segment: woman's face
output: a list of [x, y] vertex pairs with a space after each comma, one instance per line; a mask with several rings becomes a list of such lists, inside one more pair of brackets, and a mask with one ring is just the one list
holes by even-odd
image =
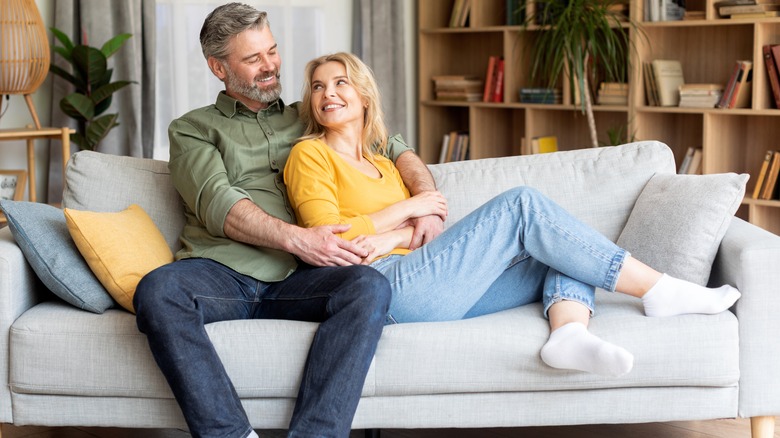
[[331, 61], [321, 65], [314, 70], [311, 83], [311, 102], [314, 119], [321, 125], [329, 129], [340, 129], [353, 124], [362, 128], [364, 119], [365, 103], [355, 87], [351, 84], [344, 65], [339, 62]]

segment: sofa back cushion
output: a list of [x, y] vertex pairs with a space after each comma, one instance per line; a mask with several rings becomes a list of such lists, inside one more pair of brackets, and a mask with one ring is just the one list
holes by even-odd
[[182, 200], [172, 183], [167, 165], [164, 161], [106, 154], [90, 151], [80, 151], [72, 156], [67, 167], [63, 200], [63, 207], [72, 209], [99, 212], [118, 212], [124, 210], [133, 204], [139, 204], [152, 219], [165, 238], [168, 245], [174, 254], [180, 247], [179, 237], [185, 222], [185, 218]]
[[674, 174], [676, 170], [673, 153], [665, 144], [654, 141], [644, 141], [613, 147], [591, 148], [564, 152], [467, 161], [433, 165], [430, 167], [439, 189], [448, 199], [449, 213], [445, 226], [455, 222], [488, 200], [507, 189], [520, 185], [533, 186], [561, 205], [578, 218], [596, 229], [613, 241], [617, 239], [626, 223], [636, 200], [651, 177], [657, 173]]

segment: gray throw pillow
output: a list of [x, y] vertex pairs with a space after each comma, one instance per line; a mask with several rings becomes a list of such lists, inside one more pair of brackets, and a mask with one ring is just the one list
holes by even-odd
[[616, 243], [630, 252], [634, 257], [661, 272], [702, 285], [707, 284], [716, 253], [734, 214], [741, 203], [749, 175], [745, 174], [725, 173], [727, 174], [693, 175], [657, 174], [650, 179], [639, 196], [624, 228]]
[[26, 259], [45, 286], [63, 300], [81, 309], [96, 313], [102, 313], [115, 305], [114, 301], [95, 276], [78, 250], [69, 233], [63, 211], [47, 204], [28, 202], [3, 200], [1, 204], [8, 221], [10, 230]]

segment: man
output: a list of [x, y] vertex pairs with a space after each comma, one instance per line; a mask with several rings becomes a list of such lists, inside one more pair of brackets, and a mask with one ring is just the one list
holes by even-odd
[[[175, 262], [151, 272], [139, 283], [134, 300], [139, 329], [147, 335], [152, 352], [169, 384], [194, 437], [253, 437], [254, 433], [233, 386], [205, 330], [205, 324], [222, 320], [272, 318], [320, 322], [309, 353], [289, 429], [290, 437], [347, 437], [366, 375], [382, 329], [390, 298], [390, 288], [384, 276], [359, 263], [369, 254], [363, 249], [335, 235], [346, 230], [344, 224], [305, 229], [296, 226], [280, 173], [293, 142], [302, 132], [297, 105], [285, 106], [280, 99], [279, 73], [281, 62], [265, 13], [235, 2], [216, 8], [205, 20], [200, 36], [203, 52], [213, 73], [226, 84], [215, 104], [188, 113], [170, 124], [171, 156], [169, 164], [173, 181], [185, 202], [186, 224], [181, 236], [183, 246]], [[399, 139], [392, 140], [392, 154], [413, 191], [433, 189], [433, 180], [424, 165]], [[416, 223], [417, 246], [441, 232], [441, 221], [431, 217]]]

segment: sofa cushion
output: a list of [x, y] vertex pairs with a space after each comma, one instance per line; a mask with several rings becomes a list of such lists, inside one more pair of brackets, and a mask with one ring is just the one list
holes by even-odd
[[15, 201], [2, 201], [2, 207], [8, 219], [9, 227], [16, 241], [33, 270], [48, 289], [63, 300], [81, 309], [101, 314], [107, 309], [113, 307], [115, 303], [93, 273], [77, 249], [69, 233], [62, 210], [47, 204]]
[[[665, 387], [735, 387], [739, 380], [738, 324], [735, 316], [729, 312], [713, 315], [688, 315], [671, 318], [648, 318], [643, 314], [639, 300], [622, 295], [598, 292], [597, 312], [590, 325], [591, 332], [630, 351], [636, 356], [633, 371], [618, 378], [550, 368], [540, 360], [539, 351], [549, 334], [549, 324], [541, 315], [541, 305], [534, 304], [486, 316], [453, 322], [396, 324], [385, 328], [363, 390], [363, 396], [388, 396], [533, 391], [558, 391], [600, 388]], [[145, 336], [137, 330], [134, 316], [124, 311], [110, 310], [99, 316], [58, 303], [43, 303], [26, 312], [11, 327], [11, 340], [15, 353], [11, 358], [9, 381], [14, 393], [119, 397], [170, 398], [171, 394], [149, 351]], [[258, 397], [295, 397], [309, 346], [317, 328], [315, 323], [278, 320], [226, 321], [207, 325], [206, 329], [239, 395], [246, 399]]]
[[721, 241], [733, 217], [743, 198], [749, 174], [729, 174], [689, 175], [663, 174], [655, 175], [646, 185], [639, 196], [623, 231], [616, 243], [631, 252], [633, 256], [659, 271], [703, 285], [707, 284], [714, 259]]
[[79, 210], [102, 212], [114, 212], [123, 210], [132, 204], [138, 204], [152, 219], [165, 238], [165, 239], [174, 254], [180, 247], [179, 236], [185, 222], [183, 203], [172, 183], [166, 162], [156, 160], [106, 154], [90, 151], [79, 151], [71, 157], [67, 167], [63, 197], [63, 207]]
[[134, 204], [124, 210], [116, 213], [81, 211], [66, 208], [64, 212], [69, 230], [78, 249], [86, 260], [89, 266], [103, 285], [118, 303], [127, 310], [134, 312], [133, 297], [137, 286], [143, 276], [158, 267], [173, 261], [173, 255], [162, 234], [141, 207]]
[[589, 148], [564, 152], [455, 162], [430, 166], [439, 190], [447, 197], [449, 210], [446, 225], [452, 224], [493, 197], [513, 187], [524, 185], [534, 187], [555, 201], [579, 219], [598, 230], [612, 241], [617, 239], [627, 220], [639, 193], [655, 173], [675, 173], [674, 157], [668, 146], [656, 141], [643, 141], [615, 147]]

